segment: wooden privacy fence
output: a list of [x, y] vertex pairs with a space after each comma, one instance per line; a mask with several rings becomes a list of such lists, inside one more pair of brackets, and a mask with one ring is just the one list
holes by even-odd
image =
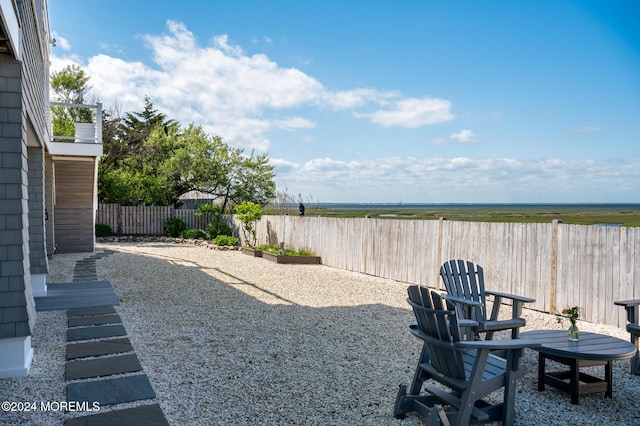
[[613, 304], [617, 300], [640, 299], [640, 228], [550, 224], [494, 223], [437, 220], [404, 220], [283, 216], [264, 216], [258, 226], [258, 242], [284, 242], [287, 246], [311, 249], [321, 256], [322, 264], [409, 283], [420, 284], [443, 289], [438, 273], [440, 265], [451, 258], [469, 260], [484, 267], [486, 285], [490, 290], [535, 297], [536, 302], [526, 306], [543, 312], [554, 313], [566, 307], [579, 305], [584, 308], [583, 319], [592, 322], [625, 327], [625, 310]]
[[[553, 313], [569, 306], [580, 306], [584, 308], [583, 320], [621, 327], [625, 324], [625, 310], [612, 304], [617, 300], [640, 299], [640, 228], [570, 225], [554, 223], [536, 224], [467, 222], [440, 220], [394, 220], [386, 219], [282, 216], [264, 216], [257, 224], [258, 244], [284, 242], [287, 247], [311, 249], [319, 255], [325, 265], [409, 283], [420, 284], [443, 289], [438, 273], [441, 264], [451, 258], [469, 260], [484, 267], [486, 284], [489, 290], [518, 294], [535, 298], [536, 302], [526, 306], [540, 311]], [[114, 231], [123, 234], [163, 234], [162, 223], [168, 217], [180, 217], [191, 228], [205, 228], [206, 224], [193, 217], [193, 210], [164, 207], [130, 207], [114, 205], [99, 205], [96, 223], [109, 224]], [[241, 229], [237, 220], [234, 229]], [[232, 223], [230, 215], [226, 220]]]
[[96, 219], [96, 224], [102, 224], [109, 225], [114, 233], [125, 235], [162, 235], [164, 232], [164, 222], [167, 218], [176, 217], [181, 219], [186, 223], [188, 228], [199, 228], [206, 229], [206, 224], [203, 219], [199, 219], [192, 215], [197, 211], [193, 209], [176, 209], [171, 206], [122, 206], [118, 204], [99, 204]]

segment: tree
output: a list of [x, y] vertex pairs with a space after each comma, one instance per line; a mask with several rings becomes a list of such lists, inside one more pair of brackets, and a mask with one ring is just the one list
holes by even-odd
[[[99, 170], [99, 185], [98, 189], [100, 200], [104, 202], [133, 203], [167, 205], [176, 202], [181, 191], [178, 184], [179, 178], [167, 172], [166, 164], [172, 157], [180, 142], [175, 135], [166, 135], [163, 128], [156, 128], [140, 146], [136, 154], [123, 156], [119, 158], [108, 156], [108, 162], [101, 162]], [[122, 144], [116, 141], [111, 141], [111, 148], [117, 147], [121, 150], [125, 149]], [[110, 148], [109, 154], [113, 153]]]
[[275, 175], [274, 170], [275, 166], [269, 163], [269, 157], [265, 154], [255, 156], [253, 150], [250, 156], [242, 156], [240, 159], [240, 166], [235, 169], [236, 173], [230, 181], [229, 194], [229, 199], [235, 204], [245, 201], [251, 201], [263, 206], [267, 205], [269, 201], [275, 197], [275, 190], [276, 188], [274, 180]]
[[230, 205], [236, 205], [244, 201], [251, 201], [263, 206], [275, 195], [274, 166], [269, 163], [269, 159], [266, 154], [257, 156], [252, 152], [250, 156], [245, 156], [243, 149], [231, 147], [218, 136], [208, 136], [201, 127], [192, 124], [180, 136], [181, 141], [173, 156], [165, 165], [163, 169], [165, 176], [171, 176], [175, 181], [174, 187], [178, 196], [190, 191], [198, 191], [212, 195], [217, 199], [222, 199], [222, 208], [225, 212]]
[[125, 144], [129, 150], [129, 154], [136, 154], [139, 148], [157, 127], [161, 127], [167, 135], [171, 127], [175, 128], [178, 124], [173, 120], [167, 119], [166, 115], [155, 109], [151, 99], [145, 95], [144, 104], [144, 109], [140, 112], [126, 113], [121, 123]]
[[[90, 78], [78, 65], [67, 65], [64, 69], [51, 75], [50, 79], [51, 87], [54, 93], [54, 101], [74, 104], [84, 104], [90, 89], [88, 82]], [[57, 105], [51, 106], [53, 133], [56, 136], [74, 136], [75, 132], [75, 123], [80, 122], [88, 123], [93, 121], [93, 113], [90, 109]]]
[[128, 148], [125, 142], [125, 135], [121, 123], [121, 119], [110, 112], [103, 112], [102, 132], [103, 152], [99, 165], [99, 174], [105, 173], [120, 167], [128, 156]]
[[234, 207], [235, 209], [236, 217], [243, 223], [243, 234], [246, 242], [248, 242], [251, 247], [255, 247], [256, 243], [257, 243], [256, 222], [261, 219], [263, 213], [260, 205], [252, 202], [245, 201]]

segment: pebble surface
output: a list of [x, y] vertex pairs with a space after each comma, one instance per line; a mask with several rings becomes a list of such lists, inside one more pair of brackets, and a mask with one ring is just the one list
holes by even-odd
[[[105, 411], [158, 402], [171, 425], [424, 425], [421, 417], [410, 415], [403, 421], [393, 418], [393, 407], [399, 383], [410, 384], [422, 345], [407, 329], [414, 317], [405, 299], [408, 284], [319, 265], [282, 265], [234, 251], [212, 250], [199, 246], [161, 242], [99, 243], [96, 250], [113, 253], [96, 261], [98, 279], [111, 281], [121, 304], [116, 307], [138, 357], [156, 393], [158, 399], [101, 408]], [[640, 376], [629, 375], [629, 360], [614, 362], [614, 397], [610, 399], [601, 394], [582, 397], [579, 405], [571, 405], [569, 395], [549, 387], [543, 392], [537, 392], [537, 353], [526, 349], [523, 362], [530, 372], [519, 381], [516, 403], [517, 425], [635, 425], [640, 423]], [[66, 316], [64, 311], [39, 312], [33, 342], [35, 354], [29, 377], [0, 380], [0, 401], [65, 401], [64, 363]], [[41, 412], [0, 412], [0, 424], [55, 425], [83, 413]], [[71, 282], [75, 263], [89, 254], [59, 254], [51, 260], [48, 282]], [[528, 329], [566, 329], [554, 316], [525, 309]], [[628, 339], [628, 332], [618, 328], [579, 322], [580, 329]], [[602, 367], [590, 367], [592, 373], [602, 376]]]

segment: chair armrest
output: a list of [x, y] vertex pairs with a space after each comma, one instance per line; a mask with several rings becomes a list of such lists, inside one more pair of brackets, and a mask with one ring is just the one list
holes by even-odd
[[637, 300], [616, 301], [614, 301], [614, 304], [620, 306], [627, 307], [631, 307], [640, 305], [640, 299], [635, 299]]
[[516, 295], [498, 292], [492, 291], [485, 291], [485, 294], [494, 296], [502, 298], [506, 298], [517, 302], [526, 303], [534, 303], [535, 299], [527, 297]]
[[475, 301], [468, 299], [461, 298], [456, 296], [452, 296], [447, 294], [441, 294], [444, 299], [452, 301], [452, 302], [464, 305], [468, 307], [472, 307], [473, 308], [482, 306], [482, 303], [478, 301]]
[[615, 301], [614, 302], [615, 305], [622, 306], [624, 307], [627, 313], [627, 320], [629, 324], [640, 324], [640, 299], [635, 300]]
[[[522, 316], [522, 308], [525, 303], [531, 303], [535, 302], [535, 299], [522, 296], [498, 292], [492, 291], [485, 291], [486, 294], [494, 297], [493, 307], [489, 318], [494, 321], [498, 319], [499, 311], [501, 303], [501, 299], [504, 298], [512, 300], [512, 319], [519, 318]], [[514, 329], [511, 336], [515, 339], [518, 337], [518, 330]]]
[[476, 327], [480, 324], [476, 321], [468, 319], [459, 319], [458, 323], [459, 327], [469, 328]]
[[527, 348], [532, 348], [541, 346], [541, 343], [535, 341], [530, 339], [512, 339], [510, 340], [500, 340], [468, 341], [459, 341], [455, 343], [455, 346], [467, 349], [489, 349], [490, 351], [499, 350], [507, 350]]
[[455, 346], [462, 349], [475, 349], [479, 351], [493, 353], [491, 352], [500, 351], [505, 352], [498, 356], [506, 360], [508, 370], [512, 371], [516, 371], [520, 369], [520, 360], [524, 353], [524, 348], [536, 348], [541, 346], [541, 343], [528, 339], [515, 338], [510, 340], [506, 340], [462, 341], [455, 342]]

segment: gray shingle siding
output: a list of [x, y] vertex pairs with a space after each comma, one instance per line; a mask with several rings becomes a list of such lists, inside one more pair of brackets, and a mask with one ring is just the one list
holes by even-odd
[[[48, 82], [46, 58], [47, 40], [40, 40], [39, 35], [45, 35], [46, 31], [36, 30], [36, 25], [42, 25], [43, 19], [35, 19], [42, 11], [34, 11], [32, 7], [41, 3], [18, 0], [17, 4], [21, 26], [22, 60], [18, 61], [10, 54], [0, 54], [0, 273], [0, 339], [31, 335], [36, 319], [35, 305], [31, 289], [31, 278], [32, 262], [35, 273], [46, 273], [45, 234], [43, 214], [44, 206], [44, 143], [47, 132], [46, 112], [48, 93], [46, 86]], [[33, 131], [34, 138], [27, 148], [27, 122]]]
[[55, 248], [54, 217], [53, 186], [54, 179], [53, 168], [53, 161], [51, 156], [46, 156], [45, 159], [45, 206], [45, 230], [46, 234], [45, 239], [47, 257], [50, 259], [54, 252]]
[[[17, 337], [29, 335], [36, 318], [32, 293], [28, 280], [30, 266], [25, 247], [28, 243], [28, 200], [26, 160], [27, 154], [26, 139], [22, 130], [18, 132], [16, 128], [23, 129], [19, 126], [2, 123], [0, 134], [0, 156], [1, 160], [0, 177], [3, 197], [0, 203], [0, 221], [3, 249], [0, 253], [0, 312], [0, 337]], [[22, 117], [22, 98], [18, 92], [17, 96], [0, 96], [0, 109], [3, 116], [15, 116], [15, 112], [9, 113], [9, 110], [19, 110]], [[7, 60], [7, 55], [0, 55], [4, 57], [0, 62], [0, 76], [13, 76], [20, 75], [21, 63]], [[10, 309], [6, 315], [5, 309]]]
[[44, 149], [41, 147], [29, 147], [28, 150], [29, 157], [28, 161], [29, 189], [29, 237], [30, 259], [30, 270], [31, 274], [45, 274], [48, 272], [45, 241], [46, 235], [44, 217], [44, 211], [45, 207], [44, 200]]

